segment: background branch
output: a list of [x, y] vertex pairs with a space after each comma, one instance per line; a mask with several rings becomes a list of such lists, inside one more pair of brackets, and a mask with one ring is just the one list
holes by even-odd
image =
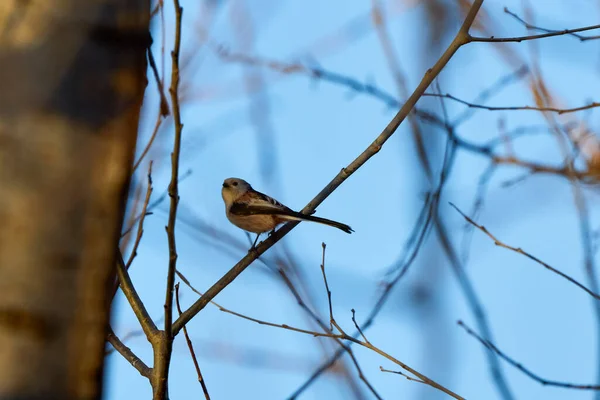
[[484, 346], [497, 354], [501, 358], [520, 371], [529, 377], [542, 384], [542, 385], [562, 387], [565, 388], [587, 390], [600, 390], [600, 385], [577, 384], [544, 379], [518, 362], [508, 356], [499, 349], [491, 342], [482, 338], [478, 335], [462, 321], [456, 322], [470, 335], [479, 341]]
[[483, 226], [476, 223], [453, 204], [449, 204], [458, 211], [462, 215], [465, 220], [480, 230], [493, 240], [496, 246], [502, 247], [523, 255], [528, 258], [536, 262], [552, 272], [560, 276], [586, 292], [597, 300], [600, 300], [600, 296], [580, 283], [576, 280], [568, 275], [554, 268], [532, 255], [519, 248], [510, 246], [500, 241]]

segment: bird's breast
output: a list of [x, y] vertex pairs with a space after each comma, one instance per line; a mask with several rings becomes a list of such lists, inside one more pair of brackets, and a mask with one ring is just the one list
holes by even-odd
[[258, 233], [268, 232], [274, 229], [278, 224], [278, 218], [273, 215], [248, 215], [242, 216], [233, 214], [228, 212], [227, 215], [228, 219], [235, 225], [240, 228], [249, 232]]

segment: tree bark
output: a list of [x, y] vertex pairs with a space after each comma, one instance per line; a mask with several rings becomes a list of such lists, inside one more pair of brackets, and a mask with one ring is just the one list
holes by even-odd
[[149, 0], [1, 0], [0, 5], [0, 399], [97, 399], [101, 397], [104, 348], [118, 237], [121, 225], [137, 131], [139, 113], [146, 81], [145, 49], [148, 44]]

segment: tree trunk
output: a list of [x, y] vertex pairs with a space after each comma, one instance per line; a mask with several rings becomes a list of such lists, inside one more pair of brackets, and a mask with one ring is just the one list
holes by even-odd
[[137, 133], [138, 117], [146, 81], [145, 48], [148, 44], [149, 0], [0, 0], [0, 399], [99, 399], [101, 395], [105, 336], [110, 304], [109, 299], [115, 256]]

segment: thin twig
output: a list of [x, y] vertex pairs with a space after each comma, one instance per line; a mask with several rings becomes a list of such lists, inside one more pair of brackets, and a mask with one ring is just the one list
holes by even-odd
[[379, 400], [384, 400], [378, 393], [370, 382], [363, 373], [362, 368], [361, 368], [355, 355], [351, 348], [340, 340], [336, 340], [340, 346], [344, 349], [351, 359], [354, 365], [357, 370], [359, 377], [367, 386], [370, 390], [373, 395]]
[[326, 277], [325, 270], [325, 257], [326, 245], [323, 241], [322, 246], [322, 262], [320, 266], [324, 280], [326, 290], [328, 298], [329, 313], [330, 319], [330, 331], [333, 331], [333, 319], [334, 321], [333, 315], [331, 297], [331, 292], [329, 289]]
[[235, 53], [228, 50], [221, 46], [210, 46], [220, 58], [228, 62], [234, 62], [264, 68], [284, 74], [302, 74], [312, 78], [348, 88], [354, 92], [371, 96], [378, 99], [390, 108], [397, 108], [401, 106], [401, 101], [385, 90], [370, 83], [363, 82], [357, 79], [332, 71], [316, 66], [310, 67], [300, 63], [283, 62], [250, 55], [241, 53]]
[[495, 164], [510, 164], [520, 166], [530, 170], [532, 173], [545, 173], [559, 175], [566, 177], [573, 176], [583, 181], [590, 182], [598, 179], [591, 171], [572, 170], [570, 173], [567, 165], [559, 167], [550, 166], [544, 164], [540, 164], [523, 160], [512, 157], [504, 157], [492, 155], [491, 158]]
[[345, 335], [347, 336], [343, 329], [339, 325], [336, 321], [333, 315], [332, 306], [332, 296], [329, 287], [325, 270], [325, 251], [326, 247], [325, 243], [322, 243], [322, 260], [321, 269], [328, 300], [328, 304], [330, 315], [330, 325], [332, 332], [334, 327], [339, 331], [341, 335]]
[[598, 29], [600, 29], [600, 25], [592, 25], [590, 26], [583, 27], [572, 29], [567, 29], [560, 31], [555, 31], [549, 32], [542, 34], [525, 36], [513, 37], [497, 38], [493, 36], [487, 38], [483, 37], [479, 37], [469, 36], [469, 42], [488, 42], [492, 43], [503, 42], [520, 42], [540, 39], [564, 35], [569, 35], [574, 33]]
[[163, 77], [161, 78], [152, 52], [151, 45], [147, 48], [149, 63], [154, 75], [160, 95], [159, 110], [153, 132], [149, 140], [137, 161], [133, 164], [132, 173], [135, 172], [150, 149], [158, 133], [161, 124], [164, 118], [169, 115], [170, 112], [168, 103], [164, 91], [164, 77], [165, 73], [164, 68], [164, 34], [165, 32], [163, 10], [164, 5], [162, 0], [159, 0], [153, 13], [160, 12], [162, 25], [161, 34], [161, 60], [163, 63], [162, 67], [163, 73]]
[[152, 181], [152, 166], [154, 162], [150, 161], [147, 176], [147, 180], [148, 184], [146, 194], [142, 208], [141, 217], [138, 222], [138, 226], [136, 238], [129, 258], [124, 266], [128, 271], [134, 259], [137, 255], [137, 250], [141, 241], [143, 234], [143, 225], [147, 211], [148, 206], [151, 196], [153, 190]]
[[552, 272], [562, 277], [586, 292], [597, 300], [600, 300], [600, 296], [580, 283], [576, 280], [568, 275], [554, 268], [548, 264], [520, 248], [514, 247], [506, 244], [500, 241], [482, 225], [478, 224], [460, 210], [457, 206], [452, 203], [449, 204], [460, 213], [465, 220], [480, 230], [490, 238], [493, 240], [495, 245], [519, 253], [541, 265]]
[[[160, 95], [160, 108], [159, 106], [161, 116], [165, 117], [169, 115], [169, 108], [164, 91], [163, 85], [156, 64], [150, 45], [147, 50], [149, 63], [152, 71], [157, 84]], [[158, 6], [162, 7], [162, 3]]]
[[404, 373], [400, 371], [396, 371], [385, 369], [381, 366], [380, 367], [380, 371], [383, 372], [395, 374], [405, 377], [408, 380], [421, 383], [426, 384], [424, 381], [411, 377]]
[[[186, 326], [183, 329], [184, 334], [190, 353], [193, 362], [197, 373], [199, 384], [200, 382], [206, 400], [210, 400], [210, 396], [207, 389], [203, 376], [201, 372], [193, 346], [192, 342], [188, 334]], [[179, 301], [179, 282], [175, 286], [175, 294], [176, 306], [179, 314], [181, 314], [181, 309]]]
[[[327, 326], [327, 324], [312, 310], [309, 307], [303, 299], [283, 269], [279, 268], [278, 271], [282, 278], [301, 308], [312, 318], [323, 331], [332, 331], [333, 329], [332, 325]], [[362, 369], [359, 364], [350, 347], [350, 343], [346, 344], [340, 339], [334, 339], [336, 343], [340, 346], [340, 352], [348, 354], [358, 373], [359, 377], [377, 399], [381, 399], [381, 396], [377, 392], [372, 384], [368, 381], [367, 377], [363, 374]], [[291, 396], [290, 400], [294, 398], [298, 396]]]
[[[553, 30], [540, 27], [530, 24], [520, 17], [515, 13], [510, 11], [507, 7], [504, 7], [504, 12], [508, 14], [521, 23], [526, 28], [530, 30], [536, 30], [548, 33], [561, 33], [564, 31]], [[600, 36], [596, 35], [597, 36], [585, 36], [570, 32], [568, 35], [572, 36], [579, 39], [581, 42], [596, 39], [600, 39]]]
[[600, 102], [593, 102], [586, 105], [572, 108], [541, 107], [533, 106], [488, 106], [469, 102], [447, 93], [443, 94], [433, 93], [424, 93], [423, 96], [430, 97], [440, 97], [452, 100], [472, 108], [482, 109], [492, 111], [507, 111], [528, 110], [537, 111], [554, 112], [560, 115], [600, 107]]
[[132, 174], [137, 169], [143, 160], [150, 150], [157, 136], [162, 123], [163, 119], [162, 115], [158, 114], [153, 131], [150, 138], [136, 162], [134, 164], [132, 170]]
[[171, 53], [172, 57], [172, 70], [170, 91], [173, 108], [173, 116], [175, 129], [174, 136], [173, 152], [171, 154], [171, 179], [169, 184], [168, 193], [170, 200], [170, 204], [168, 222], [166, 229], [167, 233], [169, 250], [169, 262], [167, 278], [167, 285], [165, 305], [165, 331], [168, 337], [172, 337], [171, 327], [172, 323], [172, 312], [175, 270], [178, 257], [175, 236], [175, 228], [179, 198], [178, 182], [179, 174], [179, 163], [181, 148], [181, 139], [183, 127], [181, 119], [179, 99], [178, 93], [180, 77], [179, 66], [179, 56], [181, 44], [181, 22], [183, 9], [179, 4], [179, 0], [174, 0], [176, 24], [175, 39], [174, 47]]
[[[133, 261], [137, 254], [137, 250], [141, 241], [143, 233], [143, 224], [146, 217], [151, 214], [148, 210], [148, 206], [152, 191], [153, 191], [151, 173], [152, 175], [152, 162], [150, 162], [147, 176], [148, 180], [148, 184], [145, 198], [139, 218], [136, 217], [132, 223], [132, 229], [136, 219], [137, 219], [138, 226], [137, 231], [136, 238], [132, 250], [127, 262], [125, 264], [125, 271], [128, 271]], [[116, 279], [114, 282], [112, 297], [113, 299], [116, 294], [119, 287], [119, 279]], [[131, 229], [127, 230], [130, 231]], [[123, 237], [124, 235], [120, 236]]]
[[[477, 218], [480, 214], [483, 208], [486, 194], [491, 180], [496, 170], [497, 165], [491, 162], [481, 175], [480, 175], [477, 186], [477, 190], [470, 214], [473, 219]], [[465, 265], [468, 259], [469, 249], [474, 228], [471, 224], [466, 223], [462, 240], [462, 260]]]
[[[475, 97], [473, 103], [477, 104], [481, 104], [485, 102], [496, 94], [502, 89], [506, 88], [511, 83], [519, 81], [529, 73], [529, 68], [525, 65], [524, 65], [514, 71], [502, 76], [495, 82], [493, 84], [482, 91]], [[474, 114], [475, 110], [469, 107], [451, 121], [450, 125], [456, 127], [462, 124]]]
[[370, 344], [370, 343], [362, 331], [355, 318], [355, 309], [351, 309], [352, 316], [352, 320], [357, 330], [360, 334], [365, 342]]
[[600, 390], [600, 385], [578, 384], [549, 380], [541, 377], [507, 355], [499, 349], [491, 342], [482, 338], [463, 322], [459, 320], [457, 323], [470, 335], [479, 341], [483, 345], [495, 353], [501, 358], [526, 375], [543, 385], [560, 387], [572, 389], [593, 390]]

